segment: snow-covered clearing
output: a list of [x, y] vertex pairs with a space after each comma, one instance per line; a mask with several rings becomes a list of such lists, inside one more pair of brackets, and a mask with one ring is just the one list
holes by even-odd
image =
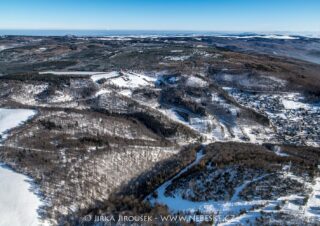
[[48, 101], [50, 103], [58, 103], [72, 101], [73, 99], [73, 97], [67, 93], [66, 93], [59, 91], [55, 91], [55, 94], [53, 98]]
[[0, 108], [0, 138], [1, 136], [3, 140], [4, 139], [6, 135], [5, 134], [8, 130], [13, 129], [13, 128], [18, 126], [23, 122], [27, 120], [36, 114], [36, 112], [32, 110], [22, 109], [8, 109]]
[[39, 217], [37, 211], [41, 203], [39, 197], [30, 191], [31, 187], [31, 180], [27, 176], [14, 172], [10, 169], [4, 165], [0, 164], [0, 225], [25, 226], [25, 225], [32, 226], [36, 226], [40, 225], [40, 220], [37, 218]]
[[91, 76], [91, 79], [95, 82], [96, 82], [102, 79], [108, 79], [113, 78], [119, 76], [119, 73], [115, 71], [111, 71], [113, 72], [105, 73], [97, 73]]
[[37, 53], [41, 53], [47, 50], [47, 48], [43, 47], [41, 47], [36, 50], [34, 51]]
[[292, 100], [282, 99], [282, 103], [285, 108], [285, 109], [290, 110], [288, 109], [293, 109], [306, 108], [307, 106], [307, 105], [301, 102], [296, 101]]
[[132, 90], [128, 89], [125, 89], [119, 92], [119, 93], [125, 96], [130, 97], [132, 96]]
[[8, 48], [7, 46], [1, 45], [0, 46], [0, 52]]
[[61, 75], [92, 75], [99, 74], [103, 74], [106, 72], [97, 72], [81, 71], [42, 71], [44, 72], [39, 72], [39, 74], [44, 74]]
[[37, 105], [38, 103], [37, 99], [37, 95], [44, 91], [48, 88], [48, 84], [24, 84], [24, 85], [20, 87], [19, 92], [14, 92], [12, 96], [11, 96], [14, 101], [25, 104], [26, 105]]
[[125, 88], [136, 88], [146, 86], [154, 86], [156, 79], [145, 75], [132, 72], [126, 72], [128, 73], [123, 73], [125, 77], [123, 78], [118, 78], [118, 80], [113, 80], [114, 83], [120, 87]]
[[187, 78], [186, 85], [192, 87], [204, 87], [208, 86], [208, 83], [204, 80], [200, 78], [193, 76], [191, 76]]
[[168, 56], [164, 58], [164, 59], [172, 61], [182, 61], [186, 60], [190, 58], [190, 56]]
[[102, 79], [106, 79], [108, 84], [113, 85], [120, 88], [137, 88], [147, 86], [154, 86], [156, 79], [145, 75], [133, 72], [124, 72], [118, 73], [120, 72], [113, 72], [102, 74], [97, 74], [92, 76], [91, 79], [96, 82], [97, 81]]
[[[31, 180], [24, 175], [14, 172], [3, 164], [0, 164], [0, 225], [7, 225], [22, 226], [26, 225], [31, 226], [40, 224], [37, 211], [41, 203], [40, 199], [31, 190]], [[16, 127], [36, 114], [36, 112], [32, 110], [20, 109], [6, 109], [0, 108], [0, 134], [4, 139], [6, 132]]]
[[107, 93], [111, 93], [111, 91], [106, 89], [102, 89], [98, 91], [98, 93], [97, 91], [95, 95], [96, 97]]

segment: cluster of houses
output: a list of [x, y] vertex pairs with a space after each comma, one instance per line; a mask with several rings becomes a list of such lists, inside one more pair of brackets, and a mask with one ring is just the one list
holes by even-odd
[[[302, 145], [314, 146], [319, 147], [320, 145], [320, 130], [319, 126], [320, 122], [320, 104], [305, 103], [301, 104], [302, 95], [294, 96], [290, 94], [254, 93], [241, 91], [231, 88], [233, 89], [227, 89], [228, 93], [234, 97], [240, 104], [252, 108], [258, 112], [268, 116], [272, 125], [277, 130], [277, 137], [278, 141], [285, 144]], [[290, 102], [293, 106], [289, 108], [284, 105], [284, 102], [288, 96], [290, 96]]]

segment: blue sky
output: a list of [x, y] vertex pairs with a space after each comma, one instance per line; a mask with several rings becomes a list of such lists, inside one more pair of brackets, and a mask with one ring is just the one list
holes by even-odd
[[0, 0], [0, 29], [121, 29], [144, 30], [186, 30], [221, 31], [320, 31], [320, 0], [160, 0], [41, 0]]

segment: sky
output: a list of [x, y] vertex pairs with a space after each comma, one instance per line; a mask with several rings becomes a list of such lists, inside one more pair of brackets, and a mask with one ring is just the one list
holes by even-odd
[[0, 0], [0, 29], [81, 29], [104, 30], [177, 30], [204, 31], [289, 31], [296, 32], [311, 31], [320, 32], [320, 0], [160, 0], [41, 0]]

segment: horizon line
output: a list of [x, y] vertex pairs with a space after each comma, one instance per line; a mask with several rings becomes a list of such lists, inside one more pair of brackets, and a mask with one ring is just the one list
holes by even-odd
[[287, 32], [291, 33], [298, 32], [296, 33], [307, 32], [320, 32], [320, 30], [305, 30], [301, 31], [297, 30], [245, 30], [202, 30], [182, 29], [148, 29], [150, 28], [142, 29], [123, 29], [121, 28], [117, 29], [113, 29], [93, 28], [95, 29], [89, 28], [81, 28], [77, 29], [73, 28], [1, 28], [0, 26], [0, 30], [10, 30], [15, 31], [13, 30], [40, 31], [145, 31], [174, 32]]

